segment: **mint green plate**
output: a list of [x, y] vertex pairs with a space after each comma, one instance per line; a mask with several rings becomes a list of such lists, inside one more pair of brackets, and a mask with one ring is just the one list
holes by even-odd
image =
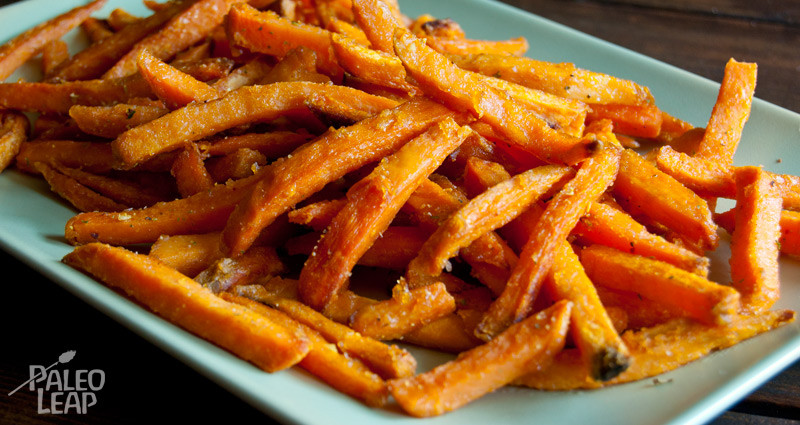
[[[84, 300], [270, 416], [287, 423], [332, 425], [424, 423], [461, 425], [494, 423], [511, 424], [697, 424], [709, 421], [800, 357], [800, 324], [795, 323], [711, 355], [661, 377], [666, 384], [654, 386], [649, 380], [593, 391], [545, 392], [509, 387], [486, 396], [457, 411], [431, 419], [412, 419], [395, 408], [372, 409], [336, 392], [299, 369], [269, 375], [214, 346], [175, 327], [82, 274], [62, 265], [59, 260], [72, 249], [63, 240], [63, 225], [75, 212], [50, 193], [45, 183], [10, 170], [0, 174], [0, 246]], [[423, 13], [456, 19], [472, 38], [497, 39], [524, 36], [531, 40], [530, 56], [548, 61], [572, 62], [581, 67], [634, 80], [649, 87], [661, 109], [701, 127], [706, 124], [719, 86], [705, 79], [502, 4], [486, 0], [401, 0], [402, 11], [413, 17]], [[800, 115], [756, 99], [736, 159], [736, 164], [761, 164], [775, 172], [800, 174]], [[29, 0], [0, 9], [0, 43], [36, 24], [85, 2], [78, 0]], [[792, 260], [782, 260], [782, 298], [776, 307], [800, 310], [800, 266]], [[120, 6], [142, 17], [148, 13], [139, 0], [110, 0], [100, 15]], [[711, 278], [727, 281], [727, 245], [723, 245], [713, 257], [717, 265]], [[445, 360], [447, 356], [414, 348], [423, 371]], [[26, 66], [8, 79], [36, 78], [35, 66]], [[77, 31], [66, 36], [72, 48], [84, 43]]]

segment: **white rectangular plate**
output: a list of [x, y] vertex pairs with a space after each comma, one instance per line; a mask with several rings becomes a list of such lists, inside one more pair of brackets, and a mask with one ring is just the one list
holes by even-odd
[[[423, 420], [410, 418], [395, 408], [372, 409], [336, 392], [302, 371], [292, 370], [270, 375], [162, 320], [100, 284], [60, 263], [60, 259], [72, 249], [63, 240], [63, 225], [75, 212], [50, 193], [45, 183], [10, 170], [0, 175], [0, 245], [67, 289], [277, 420], [302, 424], [383, 424], [418, 423], [467, 425], [492, 423], [515, 424], [531, 423], [654, 424], [696, 424], [708, 421], [800, 357], [800, 324], [795, 323], [711, 355], [662, 377], [668, 384], [654, 386], [649, 380], [595, 391], [546, 392], [507, 387], [456, 411], [439, 417]], [[483, 0], [400, 0], [403, 11], [412, 18], [423, 13], [459, 21], [471, 38], [497, 39], [524, 36], [533, 43], [529, 56], [548, 61], [572, 62], [581, 67], [637, 81], [649, 87], [661, 109], [701, 127], [707, 122], [719, 85], [702, 78], [499, 3]], [[735, 163], [761, 165], [773, 171], [800, 175], [800, 115], [756, 99]], [[85, 2], [78, 0], [29, 0], [0, 9], [0, 43], [30, 27]], [[776, 307], [800, 310], [800, 266], [792, 260], [781, 260], [783, 297]], [[148, 14], [139, 1], [109, 0], [101, 15], [119, 6], [142, 16]], [[447, 356], [416, 349], [422, 371], [442, 361]], [[717, 265], [712, 276], [724, 282], [727, 272], [727, 259], [724, 245], [714, 259]], [[35, 67], [27, 66], [8, 79], [35, 78]], [[79, 46], [81, 37], [74, 32], [68, 38], [71, 46]]]

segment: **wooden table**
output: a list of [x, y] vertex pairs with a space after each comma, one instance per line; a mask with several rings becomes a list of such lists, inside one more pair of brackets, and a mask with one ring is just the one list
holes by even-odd
[[[3, 392], [0, 403], [0, 423], [41, 424], [81, 423], [85, 424], [190, 423], [236, 422], [272, 423], [263, 414], [88, 305], [0, 249], [0, 268], [4, 293], [0, 298], [0, 315], [3, 325], [3, 355], [0, 359], [0, 380]], [[758, 97], [795, 111], [800, 109], [800, 1], [652, 0], [581, 1], [559, 0], [504, 0], [510, 4], [717, 81], [721, 80], [723, 63], [730, 57], [759, 63]], [[89, 415], [38, 415], [35, 393], [20, 391], [10, 398], [5, 395], [28, 378], [28, 364], [49, 364], [65, 350], [76, 350], [78, 354], [71, 364], [74, 369], [102, 369], [108, 379]], [[800, 420], [800, 364], [796, 363], [715, 420], [713, 424], [790, 424]], [[15, 0], [0, 0], [0, 5], [10, 4]]]

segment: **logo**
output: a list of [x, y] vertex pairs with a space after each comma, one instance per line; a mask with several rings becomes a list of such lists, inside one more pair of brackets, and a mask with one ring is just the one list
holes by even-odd
[[60, 355], [57, 362], [46, 367], [39, 365], [29, 365], [29, 379], [10, 392], [9, 397], [27, 385], [29, 391], [36, 392], [38, 400], [37, 413], [42, 414], [86, 414], [89, 408], [97, 404], [97, 397], [96, 393], [102, 389], [105, 383], [105, 372], [99, 369], [86, 370], [88, 369], [71, 370], [67, 368], [59, 369], [55, 367], [68, 363], [75, 357], [77, 351], [71, 350]]

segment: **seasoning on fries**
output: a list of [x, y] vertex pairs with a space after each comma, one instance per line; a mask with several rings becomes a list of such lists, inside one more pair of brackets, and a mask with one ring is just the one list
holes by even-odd
[[[509, 384], [543, 390], [596, 389], [660, 374], [794, 320], [795, 312], [771, 308], [780, 296], [779, 255], [800, 256], [800, 177], [770, 173], [757, 166], [734, 166], [732, 161], [752, 105], [757, 65], [730, 60], [707, 127], [697, 128], [679, 118], [681, 111], [662, 111], [646, 86], [605, 74], [525, 57], [529, 41], [512, 35], [506, 40], [473, 40], [454, 20], [426, 15], [411, 18], [389, 0], [173, 0], [163, 3], [144, 0], [152, 15], [139, 18], [120, 8], [101, 16], [104, 1], [95, 0], [44, 23], [0, 45], [0, 80], [40, 53], [43, 81], [0, 82], [0, 167], [42, 177], [77, 213], [65, 225], [65, 241], [76, 247], [62, 261], [125, 293], [155, 313], [270, 373], [297, 366], [368, 406], [380, 408], [393, 399], [409, 416], [424, 417], [445, 414]], [[719, 227], [731, 235], [730, 282], [709, 280], [710, 253], [725, 237]], [[411, 345], [458, 354], [430, 371], [418, 372]], [[70, 56], [61, 37], [72, 28], [86, 33], [89, 45]], [[731, 211], [715, 213], [717, 197], [736, 201]]]

